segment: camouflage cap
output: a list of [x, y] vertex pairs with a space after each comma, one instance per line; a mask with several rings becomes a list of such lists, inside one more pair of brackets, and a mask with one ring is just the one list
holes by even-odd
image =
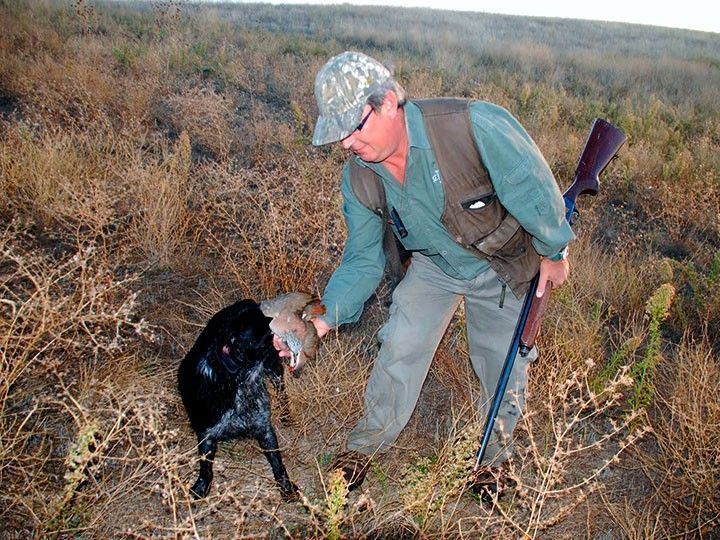
[[363, 53], [346, 51], [330, 59], [317, 74], [314, 91], [319, 111], [319, 115], [315, 128], [312, 143], [317, 146], [334, 142], [344, 139], [354, 131], [362, 119], [362, 113], [369, 96], [392, 76], [389, 70], [381, 63]]

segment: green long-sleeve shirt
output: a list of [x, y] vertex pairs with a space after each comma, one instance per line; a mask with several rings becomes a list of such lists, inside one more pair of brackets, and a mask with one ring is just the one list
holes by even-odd
[[[499, 200], [532, 237], [533, 246], [541, 256], [555, 255], [575, 237], [565, 218], [565, 208], [561, 193], [550, 169], [538, 148], [518, 121], [505, 109], [487, 102], [475, 101], [470, 106], [471, 122], [475, 139]], [[404, 184], [399, 184], [382, 164], [365, 162], [356, 156], [356, 162], [375, 171], [382, 179], [389, 208], [395, 208], [408, 234], [401, 241], [406, 249], [419, 252], [428, 257], [451, 277], [470, 280], [490, 268], [488, 263], [455, 242], [441, 221], [444, 207], [443, 181], [428, 140], [420, 110], [411, 101], [404, 105], [409, 146]], [[385, 258], [382, 247], [383, 229], [381, 218], [358, 201], [351, 189], [347, 165], [343, 170], [341, 189], [344, 201], [343, 212], [347, 227], [347, 238], [341, 263], [330, 279], [323, 294], [323, 302], [327, 309], [324, 319], [331, 327], [359, 320], [365, 302], [379, 285], [384, 270]]]

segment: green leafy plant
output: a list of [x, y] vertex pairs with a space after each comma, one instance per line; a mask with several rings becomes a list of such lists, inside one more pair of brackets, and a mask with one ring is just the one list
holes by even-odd
[[609, 380], [613, 378], [618, 372], [622, 366], [626, 365], [633, 356], [642, 343], [642, 338], [639, 336], [633, 336], [625, 341], [613, 354], [598, 374], [591, 379], [590, 386], [595, 393], [600, 393], [607, 384]]
[[633, 410], [645, 408], [652, 402], [654, 391], [653, 381], [655, 374], [655, 369], [660, 356], [661, 337], [660, 330], [661, 323], [668, 317], [675, 294], [675, 288], [670, 284], [666, 283], [659, 287], [646, 303], [645, 310], [647, 321], [647, 341], [643, 358], [632, 367], [630, 374], [635, 381], [629, 400], [630, 405]]
[[386, 472], [378, 462], [377, 460], [371, 460], [370, 465], [370, 469], [383, 490], [387, 490], [388, 486], [388, 477]]
[[137, 47], [132, 47], [127, 44], [124, 44], [120, 46], [112, 46], [112, 53], [117, 62], [124, 68], [129, 69], [135, 67], [135, 66], [140, 55], [140, 49]]
[[88, 467], [93, 459], [97, 458], [98, 448], [98, 426], [91, 423], [82, 427], [65, 460], [66, 471], [64, 476], [65, 486], [62, 495], [56, 504], [54, 513], [46, 525], [45, 529], [47, 533], [62, 530], [73, 529], [79, 527], [82, 521], [81, 512], [74, 508], [73, 502], [76, 494], [88, 476]]
[[436, 455], [431, 457], [420, 457], [404, 469], [403, 476], [403, 483], [401, 491], [401, 498], [406, 509], [411, 512], [417, 525], [422, 528], [427, 527], [430, 520], [442, 510], [449, 501], [461, 495], [464, 491], [474, 464], [474, 458], [480, 436], [479, 425], [473, 425], [452, 435], [440, 449]]
[[348, 501], [348, 484], [343, 474], [342, 470], [337, 469], [333, 471], [329, 479], [324, 499], [314, 503], [303, 494], [301, 494], [301, 499], [304, 505], [322, 524], [324, 531], [324, 536], [330, 540], [338, 540], [342, 538], [341, 529], [343, 521], [347, 518], [346, 509]]

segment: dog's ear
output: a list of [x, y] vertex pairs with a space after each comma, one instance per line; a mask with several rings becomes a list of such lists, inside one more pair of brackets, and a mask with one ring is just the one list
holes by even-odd
[[243, 352], [238, 350], [234, 342], [236, 338], [230, 337], [230, 339], [218, 342], [218, 352], [217, 356], [224, 368], [231, 374], [236, 374], [242, 366], [244, 358], [243, 356]]

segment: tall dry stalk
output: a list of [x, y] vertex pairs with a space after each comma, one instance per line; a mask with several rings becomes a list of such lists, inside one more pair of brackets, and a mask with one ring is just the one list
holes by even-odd
[[172, 153], [158, 163], [140, 164], [126, 173], [134, 188], [136, 206], [129, 232], [131, 240], [148, 260], [160, 266], [166, 266], [182, 255], [182, 247], [186, 246], [189, 221], [188, 209], [190, 161], [191, 155], [190, 140], [187, 132], [183, 131], [175, 145]]

